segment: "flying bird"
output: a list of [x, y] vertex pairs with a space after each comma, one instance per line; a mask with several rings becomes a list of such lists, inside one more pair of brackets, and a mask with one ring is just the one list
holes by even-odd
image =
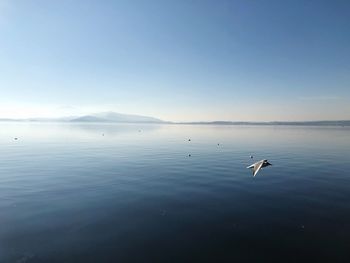
[[271, 165], [267, 160], [263, 160], [259, 161], [247, 167], [248, 168], [250, 169], [251, 168], [253, 172], [253, 173], [254, 178], [257, 173], [258, 173], [261, 168]]

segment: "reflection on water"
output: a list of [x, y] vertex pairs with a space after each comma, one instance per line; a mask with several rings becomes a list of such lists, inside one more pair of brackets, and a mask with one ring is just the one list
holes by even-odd
[[[346, 127], [327, 127], [167, 125], [36, 123], [0, 123], [0, 262], [216, 262], [220, 261], [235, 262], [289, 262], [312, 261], [347, 262], [349, 258], [350, 182], [350, 129]], [[274, 165], [266, 169], [262, 169], [254, 179], [246, 166], [252, 163], [250, 155], [254, 156], [253, 160], [268, 159]]]

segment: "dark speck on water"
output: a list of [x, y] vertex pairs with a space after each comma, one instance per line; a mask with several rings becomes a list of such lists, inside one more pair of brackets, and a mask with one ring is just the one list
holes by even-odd
[[[88, 262], [325, 262], [350, 262], [349, 246], [350, 228], [350, 161], [350, 127], [333, 127], [194, 125], [55, 123], [11, 123], [1, 123], [0, 137], [0, 263], [27, 262], [73, 263]], [[252, 163], [245, 158], [252, 153], [275, 162], [273, 168], [260, 170], [254, 181], [250, 170], [245, 168]], [[26, 140], [20, 144], [11, 144], [8, 140], [15, 134]], [[189, 134], [196, 136], [196, 144], [180, 144]], [[213, 146], [219, 141], [226, 148], [222, 151], [214, 151]], [[109, 141], [101, 140], [101, 134], [108, 134]], [[192, 151], [196, 157], [184, 162], [184, 156], [190, 158]], [[144, 136], [137, 136], [141, 129]]]

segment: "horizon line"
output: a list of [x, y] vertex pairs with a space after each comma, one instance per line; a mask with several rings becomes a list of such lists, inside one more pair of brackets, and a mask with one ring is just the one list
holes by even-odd
[[[259, 121], [225, 120], [196, 121], [171, 121], [163, 120], [159, 119], [159, 121], [115, 121], [101, 118], [101, 121], [80, 121], [75, 119], [86, 116], [91, 116], [89, 115], [85, 115], [81, 116], [72, 116], [49, 118], [41, 117], [19, 118], [6, 118], [0, 117], [0, 122], [59, 122], [82, 123], [132, 123], [167, 124], [217, 124], [221, 125], [240, 124], [286, 124], [304, 124], [327, 123], [331, 123], [335, 124], [338, 123], [350, 125], [350, 119], [343, 119], [331, 120], [327, 119], [317, 120], [281, 120], [263, 121]], [[141, 116], [140, 114], [135, 116]]]

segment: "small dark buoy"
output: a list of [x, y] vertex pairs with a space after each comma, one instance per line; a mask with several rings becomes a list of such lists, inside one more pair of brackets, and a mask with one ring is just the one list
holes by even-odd
[[221, 144], [218, 143], [217, 145], [219, 146]]
[[191, 154], [187, 155], [190, 157], [191, 157]]
[[191, 141], [191, 139], [188, 139], [188, 141]]
[[16, 138], [15, 136], [14, 140], [18, 140], [17, 136]]
[[251, 160], [253, 157], [251, 154], [250, 156]]

